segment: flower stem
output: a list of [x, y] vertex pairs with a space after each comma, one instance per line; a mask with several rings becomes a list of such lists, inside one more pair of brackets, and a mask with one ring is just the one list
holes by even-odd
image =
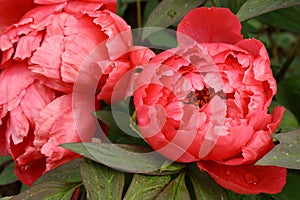
[[215, 7], [216, 7], [215, 1], [213, 0], [211, 0], [212, 5]]
[[300, 37], [298, 37], [298, 40], [296, 44], [289, 55], [288, 56], [282, 67], [278, 73], [276, 77], [276, 79], [277, 83], [282, 80], [283, 77], [289, 68], [292, 62], [296, 56], [300, 49]]
[[142, 23], [141, 8], [141, 0], [137, 0], [136, 2], [137, 10], [137, 27], [140, 28], [142, 27]]

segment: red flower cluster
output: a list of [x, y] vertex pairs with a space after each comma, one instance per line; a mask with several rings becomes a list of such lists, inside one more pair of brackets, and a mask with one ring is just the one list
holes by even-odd
[[[78, 0], [74, 1], [62, 0], [27, 0], [10, 3], [3, 1], [1, 10], [0, 23], [0, 155], [11, 155], [16, 164], [15, 173], [21, 181], [29, 185], [44, 173], [79, 156], [58, 145], [69, 142], [91, 141], [94, 134], [97, 121], [92, 116], [84, 118], [82, 123], [76, 124], [74, 106], [83, 102], [74, 102], [73, 93], [76, 82], [79, 78], [86, 82], [90, 81], [88, 74], [93, 74], [98, 81], [92, 99], [97, 101], [102, 100], [109, 104], [125, 98], [130, 92], [126, 91], [132, 83], [115, 88], [119, 80], [129, 71], [135, 67], [143, 69], [136, 79], [133, 95], [137, 119], [142, 135], [153, 149], [171, 160], [182, 162], [197, 162], [199, 169], [208, 172], [221, 186], [239, 193], [253, 194], [262, 192], [269, 193], [277, 193], [281, 191], [286, 179], [286, 168], [271, 166], [255, 166], [256, 162], [274, 147], [271, 135], [279, 125], [284, 111], [283, 107], [276, 107], [272, 114], [268, 114], [268, 108], [277, 89], [271, 70], [267, 51], [260, 41], [253, 39], [244, 39], [240, 33], [241, 27], [238, 18], [227, 9], [221, 8], [197, 8], [188, 13], [178, 25], [177, 33], [178, 47], [156, 55], [146, 47], [138, 48], [133, 46], [130, 28], [123, 19], [115, 14], [116, 0]], [[17, 13], [11, 12], [16, 5], [21, 6]], [[112, 100], [112, 94], [117, 90], [118, 96]], [[81, 69], [83, 65], [93, 66], [87, 69]], [[93, 50], [95, 54], [91, 59], [90, 55]]]
[[[124, 20], [115, 14], [116, 6], [116, 0], [88, 0], [84, 1], [50, 0], [33, 2], [28, 0], [9, 3], [5, 0], [2, 9], [10, 10], [8, 17], [2, 11], [0, 43], [1, 56], [0, 91], [0, 155], [10, 154], [16, 163], [15, 173], [21, 181], [29, 185], [44, 173], [77, 157], [77, 154], [58, 146], [60, 144], [70, 142], [90, 141], [94, 133], [96, 121], [92, 115], [82, 118], [80, 123], [76, 123], [73, 105], [82, 103], [74, 101], [72, 97], [73, 87], [81, 67], [85, 62], [94, 63], [105, 61], [114, 63], [108, 66], [103, 66], [99, 64], [98, 69], [103, 74], [98, 77], [104, 84], [98, 88], [98, 99], [110, 103], [110, 95], [113, 89], [113, 80], [117, 80], [124, 73], [133, 67], [132, 63], [140, 64], [150, 59], [146, 56], [140, 56], [139, 51], [143, 55], [149, 50], [133, 51], [126, 55], [117, 58], [113, 57], [119, 54], [115, 51], [111, 51], [116, 44], [108, 40], [119, 34], [124, 33], [118, 40], [118, 50], [130, 49], [132, 45], [132, 38], [129, 27]], [[85, 61], [90, 53], [99, 45], [97, 56], [92, 60]], [[14, 11], [16, 3], [22, 7], [21, 11], [28, 12], [21, 18], [19, 9]], [[89, 79], [88, 73], [81, 72], [82, 79]], [[131, 62], [131, 56], [135, 61]], [[14, 24], [6, 26], [13, 22]]]

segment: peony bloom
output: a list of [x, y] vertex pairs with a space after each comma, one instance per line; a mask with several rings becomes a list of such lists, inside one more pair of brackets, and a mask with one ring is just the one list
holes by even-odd
[[170, 159], [180, 162], [197, 162], [200, 169], [207, 172], [222, 186], [235, 192], [244, 194], [269, 193], [276, 193], [280, 192], [285, 183], [287, 169], [274, 166], [255, 166], [256, 162], [274, 147], [271, 136], [279, 125], [284, 111], [284, 107], [276, 107], [272, 114], [268, 113], [268, 108], [277, 89], [275, 80], [273, 77], [267, 52], [263, 44], [255, 39], [244, 39], [240, 33], [241, 26], [237, 17], [226, 8], [197, 8], [188, 13], [178, 25], [177, 36], [179, 46], [156, 56], [150, 61], [149, 66], [145, 66], [137, 80], [134, 95], [134, 103], [136, 110], [137, 121], [143, 136], [154, 149]]
[[[92, 50], [100, 44], [105, 43], [98, 53], [97, 61], [111, 58], [112, 54], [109, 50], [114, 43], [106, 40], [124, 32], [128, 32], [130, 28], [125, 21], [106, 8], [112, 9], [115, 12], [115, 6], [109, 6], [115, 1], [63, 1], [62, 3], [39, 6], [33, 9], [23, 16], [21, 20], [17, 23], [12, 25], [4, 31], [0, 39], [0, 48], [3, 52], [1, 63], [1, 68], [9, 67], [12, 61], [26, 61], [30, 70], [42, 81], [49, 87], [62, 92], [71, 92], [74, 83], [80, 68]], [[125, 37], [119, 39], [119, 48], [128, 48], [131, 44], [131, 35], [128, 33], [123, 35]], [[42, 1], [37, 2], [42, 4]]]
[[3, 70], [0, 74], [0, 128], [1, 132], [0, 133], [1, 137], [0, 150], [1, 155], [5, 155], [9, 153], [16, 162], [16, 171], [27, 171], [27, 173], [20, 173], [18, 177], [23, 181], [28, 184], [32, 183], [44, 170], [44, 167], [41, 162], [43, 162], [45, 157], [40, 152], [34, 145], [33, 142], [35, 138], [33, 134], [36, 120], [40, 118], [40, 113], [55, 97], [55, 91], [45, 86], [35, 79], [32, 75], [26, 64], [21, 62], [18, 62]]
[[[63, 3], [48, 1], [46, 2], [55, 4], [40, 6], [36, 5], [17, 22], [18, 18], [14, 17], [16, 23], [8, 27], [0, 36], [1, 62], [0, 71], [0, 155], [10, 154], [15, 162], [15, 173], [23, 183], [30, 185], [44, 173], [79, 156], [57, 145], [70, 142], [90, 141], [94, 133], [95, 121], [94, 117], [85, 117], [81, 121], [77, 120], [80, 111], [73, 107], [87, 104], [80, 100], [86, 100], [84, 94], [82, 98], [74, 100], [72, 94], [74, 82], [78, 77], [79, 70], [90, 53], [98, 44], [103, 43], [102, 48], [98, 48], [97, 56], [92, 58], [97, 60], [87, 59], [90, 63], [105, 59], [110, 59], [112, 54], [109, 50], [114, 41], [107, 41], [107, 39], [113, 37], [123, 31], [128, 31], [129, 27], [122, 19], [108, 9], [115, 11], [115, 1], [59, 1]], [[124, 40], [124, 49], [131, 45], [130, 34], [126, 33], [125, 39], [120, 37], [118, 41]], [[95, 102], [95, 90], [93, 96], [88, 98]], [[44, 3], [47, 1], [35, 1], [35, 3]], [[127, 59], [128, 66], [131, 61]], [[79, 75], [86, 75], [85, 72]]]
[[[91, 114], [98, 105], [94, 103], [97, 95], [99, 100], [103, 100], [110, 104], [110, 99], [116, 83], [123, 74], [133, 66], [145, 63], [154, 55], [149, 49], [132, 47], [132, 39], [130, 28], [125, 21], [114, 13], [116, 0], [106, 0], [50, 1], [35, 0], [36, 6], [23, 16], [20, 21], [8, 27], [0, 36], [1, 63], [0, 68], [0, 155], [10, 154], [15, 162], [15, 173], [22, 182], [29, 185], [46, 172], [79, 156], [68, 150], [57, 146], [63, 143], [86, 141], [90, 141], [95, 132], [96, 120]], [[122, 93], [127, 89], [122, 87]], [[88, 114], [83, 117], [83, 112]], [[46, 4], [41, 6], [36, 4]], [[123, 95], [119, 95], [120, 100]]]

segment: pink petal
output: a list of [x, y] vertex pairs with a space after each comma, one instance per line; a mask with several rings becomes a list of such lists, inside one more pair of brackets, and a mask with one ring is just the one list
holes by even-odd
[[129, 54], [131, 63], [133, 67], [136, 67], [148, 64], [151, 59], [155, 56], [155, 53], [151, 50], [149, 48], [137, 46], [133, 46], [135, 47], [132, 47], [130, 52]]
[[238, 126], [236, 126], [230, 125], [230, 131], [228, 135], [221, 136], [219, 137], [217, 142], [212, 150], [204, 159], [207, 160], [213, 160], [222, 162], [223, 161], [231, 158], [241, 153], [242, 147], [244, 145], [249, 141], [253, 133], [253, 130], [251, 126], [242, 125]]
[[[46, 106], [44, 110], [40, 114], [40, 118], [36, 120], [36, 128], [34, 134], [35, 136], [34, 145], [41, 148], [41, 153], [47, 157], [47, 171], [70, 160], [70, 158], [74, 158], [77, 157], [76, 154], [64, 148], [57, 146], [60, 144], [71, 142], [90, 141], [94, 133], [95, 128], [93, 122], [87, 121], [90, 119], [81, 121], [75, 121], [74, 118], [72, 99], [72, 95], [71, 94], [65, 95], [58, 98]], [[80, 135], [84, 133], [84, 135]], [[86, 116], [83, 117], [87, 118]]]
[[54, 4], [59, 3], [66, 2], [69, 0], [35, 0], [33, 1], [37, 4]]
[[21, 107], [31, 124], [33, 125], [35, 120], [36, 120], [40, 117], [40, 113], [46, 106], [49, 103], [55, 98], [55, 92], [52, 90], [42, 85], [38, 82], [36, 82], [30, 86], [26, 89], [26, 92], [21, 102], [20, 103]]
[[[58, 119], [63, 115], [70, 112], [72, 108], [72, 95], [64, 95], [56, 99], [45, 107], [45, 109], [41, 111], [40, 116], [40, 118], [36, 120], [36, 125], [35, 134], [34, 134], [36, 137], [35, 141], [35, 145], [38, 146], [42, 145], [47, 142], [51, 134], [52, 128], [55, 124], [57, 120]], [[74, 124], [69, 128], [74, 128]]]
[[[74, 21], [68, 20], [65, 25], [64, 35], [65, 33], [64, 42], [64, 51], [62, 55], [62, 64], [61, 68], [62, 80], [65, 82], [69, 82], [73, 83], [74, 82], [78, 72], [83, 65], [86, 60], [95, 48], [102, 42], [106, 39], [105, 33], [101, 32], [100, 27], [95, 25], [90, 19], [86, 18], [81, 18]], [[84, 43], [81, 41], [85, 41]]]
[[21, 94], [24, 95], [25, 90], [28, 86], [34, 82], [34, 79], [32, 75], [30, 70], [28, 70], [26, 63], [16, 62], [13, 65], [8, 68], [4, 69], [0, 74], [0, 105], [3, 104], [9, 103], [11, 101], [15, 101], [14, 105], [16, 106], [22, 98]]
[[132, 44], [132, 37], [130, 29], [130, 27], [122, 18], [115, 14], [111, 12], [104, 10], [106, 11], [101, 12], [98, 17], [94, 20], [94, 23], [100, 26], [102, 31], [107, 35], [108, 39], [106, 42], [106, 44], [109, 54], [110, 58], [113, 60], [129, 52], [129, 48]]
[[234, 44], [239, 41], [243, 39], [242, 35], [240, 33], [241, 29], [241, 25], [238, 18], [227, 8], [214, 8], [216, 7], [208, 8], [203, 7], [194, 9], [187, 14], [182, 20], [179, 24], [177, 30], [180, 33], [177, 33], [177, 37], [179, 44], [185, 45], [186, 37], [188, 36], [200, 43], [225, 43]]
[[66, 11], [69, 12], [77, 13], [81, 13], [89, 11], [94, 11], [107, 9], [108, 10], [115, 13], [116, 11], [116, 5], [117, 1], [115, 0], [79, 0], [77, 1], [69, 1], [67, 6], [66, 7]]
[[[120, 84], [116, 85], [120, 79], [124, 78], [123, 75], [132, 68], [129, 61], [127, 60], [117, 60], [112, 63], [111, 67], [111, 71], [107, 73], [108, 76], [106, 80], [105, 84], [102, 88], [100, 93], [96, 96], [98, 100], [103, 100], [107, 103], [109, 104], [117, 102], [125, 98], [125, 94], [127, 89], [129, 86], [129, 84]], [[112, 100], [112, 94], [114, 93], [115, 94]], [[105, 76], [106, 72], [104, 72]], [[129, 82], [130, 81], [126, 82], [129, 83]]]
[[243, 158], [243, 163], [251, 163], [256, 161], [262, 157], [274, 147], [273, 141], [271, 137], [269, 132], [261, 130], [254, 133], [250, 141], [243, 147], [242, 152]]
[[32, 184], [45, 172], [45, 160], [42, 156], [36, 149], [32, 149], [32, 151], [28, 151], [24, 153], [25, 154], [20, 157], [22, 157], [23, 163], [27, 163], [23, 165], [16, 164], [14, 172], [20, 181], [25, 184], [30, 186]]
[[61, 55], [63, 52], [63, 36], [55, 35], [57, 36], [48, 37], [44, 40], [43, 44], [37, 50], [31, 58], [30, 60], [31, 64], [30, 68], [33, 72], [44, 75], [44, 76], [55, 79], [60, 79], [61, 75], [60, 73], [61, 59]]
[[15, 145], [20, 143], [24, 141], [22, 140], [28, 135], [30, 126], [29, 122], [25, 114], [20, 106], [19, 106], [10, 111], [10, 117], [8, 121], [6, 133], [9, 138], [12, 138], [12, 141]]
[[71, 93], [73, 90], [73, 84], [69, 83], [62, 82], [62, 81], [58, 79], [54, 79], [43, 76], [44, 75], [35, 74], [34, 77], [38, 80], [45, 86], [60, 92], [67, 93]]
[[39, 46], [42, 39], [42, 33], [39, 33], [33, 32], [21, 37], [18, 43], [16, 48], [14, 58], [12, 58], [16, 60], [18, 59], [23, 60], [26, 58], [32, 57], [31, 56], [33, 51], [35, 51]]
[[[257, 118], [261, 122], [256, 121], [253, 127], [261, 130], [254, 133], [250, 141], [244, 146], [242, 150], [244, 159], [243, 158], [243, 163], [255, 162], [256, 161], [262, 157], [269, 151], [274, 147], [273, 140], [270, 135], [273, 134], [276, 129], [279, 125], [284, 112], [284, 107], [275, 107], [273, 112], [271, 116], [270, 114], [265, 115], [261, 114], [263, 116], [267, 116], [264, 118]], [[253, 123], [252, 119], [249, 124]], [[259, 126], [256, 125], [259, 124]], [[254, 118], [255, 120], [255, 115]]]
[[247, 165], [231, 166], [218, 164], [214, 162], [198, 162], [198, 167], [202, 170], [208, 172], [211, 177], [220, 185], [225, 188], [241, 194], [254, 194], [263, 193], [274, 194], [279, 193], [282, 189], [286, 182], [286, 175], [287, 171], [285, 168], [272, 166], [261, 166]]
[[0, 33], [1, 33], [10, 25], [17, 22], [27, 11], [34, 7], [34, 5], [33, 0], [13, 0], [15, 1], [0, 0], [0, 6], [1, 4], [0, 11]]

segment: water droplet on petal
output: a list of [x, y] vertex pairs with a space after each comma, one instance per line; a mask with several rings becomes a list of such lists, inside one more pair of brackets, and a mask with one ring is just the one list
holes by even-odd
[[256, 185], [258, 181], [258, 177], [255, 175], [250, 173], [246, 173], [244, 176], [245, 179], [247, 183]]

